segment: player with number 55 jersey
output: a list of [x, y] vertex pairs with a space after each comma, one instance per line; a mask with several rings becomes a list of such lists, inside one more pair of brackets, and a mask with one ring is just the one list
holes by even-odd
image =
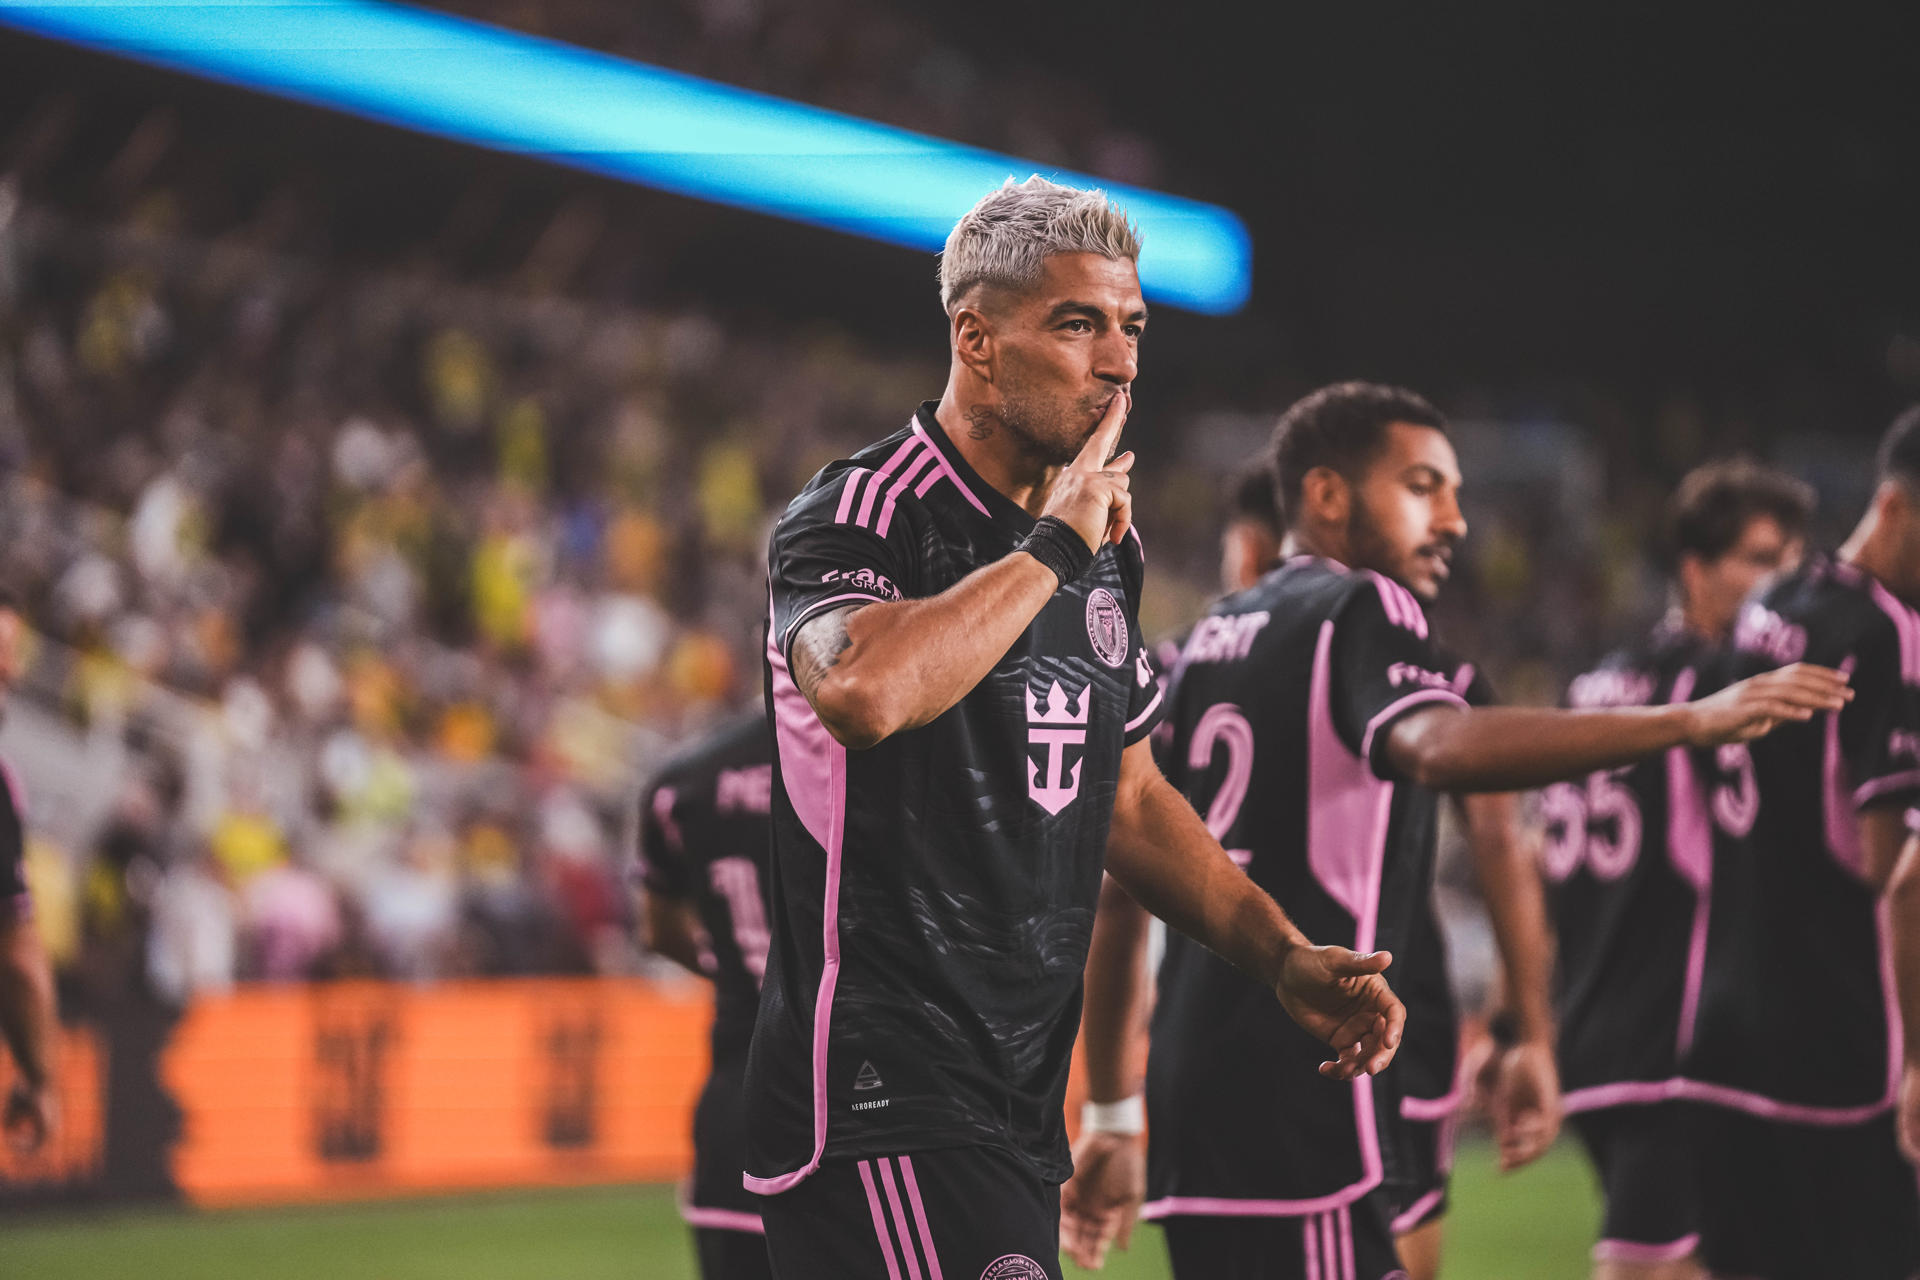
[[[1736, 839], [1751, 829], [1758, 807], [1751, 752], [1743, 743], [1697, 755], [1681, 748], [1545, 789], [1542, 864], [1559, 947], [1560, 1062], [1566, 1110], [1593, 1159], [1606, 1202], [1601, 1237], [1593, 1250], [1597, 1275], [1614, 1280], [1690, 1275], [1699, 1235], [1695, 1114], [1684, 1100], [1683, 1059], [1691, 1043], [1704, 970], [1715, 830]], [[1669, 509], [1668, 529], [1675, 574], [1672, 608], [1645, 640], [1609, 656], [1570, 685], [1566, 703], [1574, 708], [1656, 706], [1687, 700], [1730, 635], [1741, 603], [1767, 577], [1797, 562], [1813, 499], [1805, 484], [1748, 461], [1702, 465], [1683, 480]]]

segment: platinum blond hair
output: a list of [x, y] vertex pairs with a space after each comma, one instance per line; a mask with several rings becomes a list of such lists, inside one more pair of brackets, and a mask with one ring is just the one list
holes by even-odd
[[1046, 257], [1067, 253], [1094, 253], [1112, 260], [1136, 262], [1141, 248], [1138, 228], [1102, 189], [1075, 189], [1035, 175], [1017, 184], [1009, 177], [1001, 187], [987, 194], [953, 226], [940, 258], [941, 300], [949, 316], [976, 286], [988, 284], [1024, 289], [1038, 280]]

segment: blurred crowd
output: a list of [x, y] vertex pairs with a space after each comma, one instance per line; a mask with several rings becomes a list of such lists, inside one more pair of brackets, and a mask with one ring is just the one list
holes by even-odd
[[[664, 752], [759, 693], [765, 533], [787, 500], [823, 462], [893, 430], [944, 382], [944, 352], [882, 353], [830, 326], [647, 303], [620, 264], [647, 256], [649, 227], [610, 223], [566, 200], [509, 269], [476, 269], [469, 229], [499, 215], [483, 182], [452, 198], [446, 224], [406, 251], [357, 259], [299, 176], [267, 176], [253, 204], [221, 142], [182, 144], [179, 117], [157, 108], [105, 143], [99, 179], [62, 186], [59, 139], [86, 136], [85, 109], [52, 90], [29, 111], [0, 190], [0, 576], [39, 633], [0, 739], [34, 794], [32, 872], [44, 930], [80, 1006], [145, 990], [173, 1003], [238, 981], [630, 971], [650, 963], [633, 948], [621, 861], [630, 795]], [[1555, 701], [1562, 680], [1661, 608], [1660, 571], [1649, 546], [1664, 488], [1715, 435], [1682, 417], [1658, 425], [1666, 453], [1640, 453], [1604, 405], [1593, 423], [1482, 420], [1470, 404], [1455, 411], [1474, 530], [1438, 616], [1442, 635], [1516, 701]], [[701, 0], [633, 8], [564, 0], [457, 0], [459, 13], [1136, 183], [1159, 176], [1153, 146], [1107, 124], [1097, 98], [1047, 73], [990, 71], [877, 0]], [[1247, 408], [1277, 383], [1269, 360], [1246, 380], [1157, 399], [1150, 365], [1131, 442], [1145, 459], [1136, 490], [1150, 568], [1143, 622], [1153, 636], [1180, 630], [1212, 593], [1227, 478], [1262, 444], [1281, 403]]]

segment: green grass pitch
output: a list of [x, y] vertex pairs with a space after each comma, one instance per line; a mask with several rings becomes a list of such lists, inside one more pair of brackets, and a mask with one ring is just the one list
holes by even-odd
[[[603, 1187], [289, 1209], [221, 1211], [141, 1210], [41, 1215], [0, 1221], [0, 1275], [31, 1280], [598, 1280], [695, 1280], [686, 1230], [676, 1216], [670, 1187]], [[1506, 1178], [1494, 1171], [1487, 1147], [1471, 1143], [1460, 1152], [1448, 1229], [1446, 1280], [1569, 1280], [1585, 1276], [1597, 1217], [1596, 1193], [1585, 1160], [1568, 1140], [1536, 1166]], [[1160, 1280], [1168, 1275], [1159, 1231], [1143, 1227], [1129, 1253], [1115, 1256], [1102, 1274], [1117, 1280]]]

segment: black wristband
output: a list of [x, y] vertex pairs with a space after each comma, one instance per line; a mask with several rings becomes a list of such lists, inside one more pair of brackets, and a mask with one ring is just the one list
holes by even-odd
[[1518, 1016], [1509, 1010], [1500, 1010], [1489, 1016], [1487, 1029], [1490, 1038], [1497, 1047], [1504, 1050], [1513, 1046], [1520, 1041]]
[[1017, 545], [1016, 550], [1026, 552], [1055, 573], [1061, 585], [1074, 581], [1087, 571], [1095, 557], [1080, 534], [1061, 518], [1043, 515], [1036, 523], [1031, 533]]

